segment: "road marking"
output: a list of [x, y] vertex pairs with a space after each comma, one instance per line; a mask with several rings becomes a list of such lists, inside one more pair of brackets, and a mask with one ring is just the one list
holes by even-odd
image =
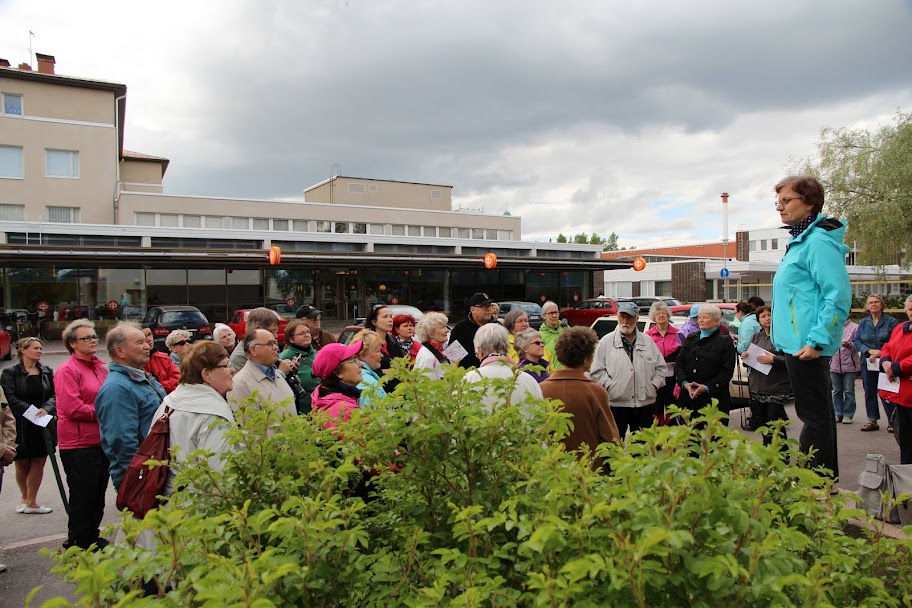
[[67, 534], [57, 534], [49, 536], [21, 541], [4, 545], [3, 548], [6, 551], [26, 547], [33, 545], [42, 544], [60, 541], [67, 539]]

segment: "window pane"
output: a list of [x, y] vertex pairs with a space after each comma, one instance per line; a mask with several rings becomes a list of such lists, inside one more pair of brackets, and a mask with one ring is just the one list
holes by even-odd
[[484, 230], [482, 229], [474, 228], [476, 229], [472, 229], [472, 238], [475, 239], [483, 239], [484, 237]]
[[442, 195], [441, 190], [433, 189], [435, 190], [431, 190], [431, 198], [434, 199], [440, 199]]
[[79, 220], [79, 208], [65, 207], [48, 206], [48, 221], [62, 223], [77, 223]]
[[365, 185], [357, 183], [349, 183], [348, 186], [348, 191], [351, 193], [365, 193]]
[[25, 218], [24, 205], [0, 204], [0, 221], [23, 221]]
[[326, 233], [331, 232], [332, 228], [332, 222], [328, 221], [317, 221], [317, 225], [316, 228], [317, 232], [322, 232]]
[[352, 232], [355, 234], [366, 234], [367, 230], [367, 224], [363, 223], [354, 223], [352, 227]]
[[283, 219], [273, 219], [273, 230], [280, 231], [289, 231], [289, 220]]
[[391, 227], [391, 235], [401, 236], [405, 235], [405, 225], [393, 224]]
[[428, 237], [437, 237], [436, 226], [423, 226], [422, 228], [423, 236]]
[[249, 223], [250, 218], [244, 217], [232, 217], [232, 228], [244, 230], [249, 229]]
[[159, 225], [165, 227], [178, 227], [178, 218], [177, 214], [160, 214], [159, 219]]
[[269, 230], [269, 220], [265, 218], [253, 218], [253, 230]]
[[22, 147], [12, 146], [4, 146], [0, 145], [0, 178], [23, 178], [23, 160]]
[[412, 225], [408, 226], [408, 235], [411, 236], [421, 236], [421, 230], [420, 226], [410, 226]]
[[3, 111], [5, 114], [18, 115], [22, 115], [22, 96], [14, 94], [3, 94], [3, 105], [4, 103]]
[[335, 222], [334, 233], [349, 233], [349, 226], [347, 222]]
[[61, 150], [49, 150], [46, 150], [46, 161], [47, 169], [46, 173], [48, 177], [60, 177], [71, 178], [78, 177], [78, 152]]
[[512, 240], [512, 231], [510, 230], [498, 230], [498, 239], [501, 240]]
[[498, 236], [497, 235], [497, 230], [486, 230], [485, 233], [485, 239], [490, 240], [497, 240]]
[[308, 232], [308, 220], [293, 220], [293, 230], [299, 232]]
[[136, 225], [143, 226], [155, 226], [155, 217], [153, 213], [149, 213], [135, 212], [135, 221]]
[[439, 227], [438, 229], [439, 233], [439, 237], [446, 238], [450, 238], [452, 233], [450, 227]]
[[191, 228], [201, 228], [201, 216], [195, 215], [183, 215], [183, 226]]
[[383, 224], [370, 224], [369, 227], [370, 234], [375, 235], [380, 235], [384, 234], [384, 228]]
[[458, 237], [463, 239], [467, 239], [471, 238], [471, 233], [470, 229], [466, 228], [458, 228]]
[[223, 218], [220, 216], [205, 216], [205, 228], [212, 228], [219, 229], [223, 227]]

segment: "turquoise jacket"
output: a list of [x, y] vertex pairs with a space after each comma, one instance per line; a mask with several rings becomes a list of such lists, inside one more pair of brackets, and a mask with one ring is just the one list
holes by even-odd
[[776, 348], [788, 354], [794, 354], [807, 345], [820, 348], [821, 356], [832, 356], [841, 345], [842, 329], [851, 307], [851, 289], [845, 263], [845, 256], [849, 249], [844, 244], [845, 225], [839, 221], [821, 214], [806, 230], [789, 241], [786, 254], [781, 261], [773, 280], [772, 315], [771, 337]]
[[362, 391], [358, 401], [360, 407], [367, 408], [371, 407], [373, 399], [381, 399], [388, 396], [382, 384], [380, 376], [363, 361], [361, 361], [362, 373], [362, 381], [356, 387]]
[[738, 339], [737, 346], [737, 350], [739, 354], [743, 353], [747, 351], [753, 337], [757, 332], [761, 331], [761, 327], [754, 313], [750, 313], [742, 318], [737, 331]]

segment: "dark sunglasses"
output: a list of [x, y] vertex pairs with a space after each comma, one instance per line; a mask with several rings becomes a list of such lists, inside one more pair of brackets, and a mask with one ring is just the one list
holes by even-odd
[[187, 340], [179, 340], [181, 341], [176, 341], [172, 343], [172, 346], [182, 346], [187, 344], [191, 341]]

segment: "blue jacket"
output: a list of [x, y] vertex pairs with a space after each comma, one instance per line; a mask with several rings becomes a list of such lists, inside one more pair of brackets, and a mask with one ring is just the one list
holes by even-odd
[[361, 361], [362, 373], [362, 382], [356, 386], [362, 391], [358, 401], [359, 406], [363, 408], [369, 408], [372, 404], [372, 398], [381, 399], [388, 395], [384, 388], [379, 375], [366, 364], [365, 362]]
[[844, 258], [849, 249], [843, 244], [845, 227], [840, 221], [821, 215], [803, 232], [789, 241], [786, 252], [773, 279], [772, 316], [772, 338], [776, 348], [788, 354], [794, 354], [805, 346], [820, 347], [822, 356], [832, 356], [841, 345], [842, 329], [851, 305], [851, 290]]
[[165, 391], [152, 375], [140, 369], [131, 368], [111, 361], [108, 365], [109, 372], [95, 399], [95, 409], [100, 430], [101, 446], [109, 461], [109, 471], [114, 486], [118, 489], [126, 470], [151, 426], [154, 413], [165, 398]]
[[856, 348], [861, 354], [862, 357], [867, 357], [870, 349], [881, 350], [883, 345], [890, 339], [893, 330], [899, 323], [895, 317], [883, 313], [879, 322], [875, 328], [873, 318], [869, 315], [864, 318], [859, 322], [857, 332], [853, 342]]
[[762, 329], [754, 313], [750, 313], [742, 318], [737, 332], [738, 336], [737, 351], [740, 354], [747, 351], [754, 335]]

